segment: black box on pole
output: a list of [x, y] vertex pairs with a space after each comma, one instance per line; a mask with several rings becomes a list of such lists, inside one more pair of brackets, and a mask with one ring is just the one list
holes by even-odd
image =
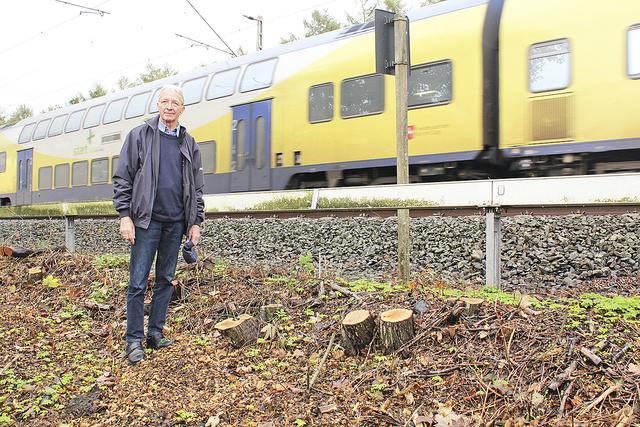
[[[395, 75], [395, 50], [394, 21], [395, 13], [388, 11], [379, 9], [375, 9], [374, 21], [375, 25], [375, 51], [376, 73]], [[407, 51], [408, 69], [410, 75], [410, 48], [409, 25], [407, 25]]]

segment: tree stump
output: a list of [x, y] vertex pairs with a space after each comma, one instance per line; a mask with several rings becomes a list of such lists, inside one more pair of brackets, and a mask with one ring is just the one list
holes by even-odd
[[403, 309], [394, 309], [383, 312], [380, 316], [380, 337], [382, 348], [386, 355], [400, 348], [414, 337], [415, 333], [414, 328], [413, 314], [411, 310]]
[[468, 316], [472, 316], [478, 314], [478, 312], [481, 306], [484, 302], [484, 300], [480, 298], [461, 298], [461, 299], [465, 304], [465, 314]]
[[260, 319], [267, 322], [271, 321], [276, 315], [279, 310], [284, 310], [284, 306], [281, 304], [269, 304], [264, 306], [261, 306], [260, 311]]
[[43, 277], [43, 273], [41, 268], [39, 267], [35, 267], [33, 268], [29, 268], [28, 271], [27, 276], [28, 274], [28, 280], [30, 283], [34, 283], [40, 281]]
[[373, 339], [374, 335], [375, 323], [373, 318], [368, 310], [355, 310], [346, 315], [342, 322], [342, 338], [343, 346], [347, 355], [358, 355], [363, 349], [367, 348]]
[[221, 334], [227, 338], [234, 347], [239, 348], [248, 344], [252, 344], [256, 342], [259, 334], [258, 322], [251, 316], [247, 314], [243, 314], [237, 319], [227, 319], [217, 323], [214, 328], [222, 333]]

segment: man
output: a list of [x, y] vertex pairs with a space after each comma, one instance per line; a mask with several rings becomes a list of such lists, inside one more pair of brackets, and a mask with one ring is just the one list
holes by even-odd
[[203, 189], [204, 185], [200, 151], [194, 139], [178, 121], [185, 108], [183, 93], [179, 87], [168, 85], [160, 90], [158, 101], [158, 115], [135, 128], [128, 134], [121, 151], [116, 171], [113, 176], [114, 194], [114, 205], [120, 216], [120, 235], [131, 245], [130, 268], [127, 302], [126, 354], [131, 365], [139, 362], [144, 356], [142, 341], [144, 337], [144, 297], [147, 280], [154, 257], [156, 257], [154, 290], [148, 322], [147, 337], [147, 347], [155, 349], [170, 346], [174, 342], [163, 336], [163, 329], [173, 289], [171, 282], [174, 278], [179, 248], [184, 234], [197, 246], [200, 239], [200, 225], [204, 218]]

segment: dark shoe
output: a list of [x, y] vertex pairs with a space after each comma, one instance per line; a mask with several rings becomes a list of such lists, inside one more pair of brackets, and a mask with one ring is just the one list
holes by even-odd
[[168, 347], [176, 342], [167, 338], [162, 335], [149, 335], [147, 338], [147, 348], [158, 349]]
[[141, 342], [131, 342], [127, 344], [126, 353], [129, 363], [133, 365], [141, 361], [144, 357], [144, 350], [142, 346]]

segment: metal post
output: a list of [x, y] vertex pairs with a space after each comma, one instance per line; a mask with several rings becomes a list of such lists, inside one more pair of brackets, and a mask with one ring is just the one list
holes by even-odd
[[[407, 34], [408, 18], [403, 15], [396, 14], [394, 18], [394, 32], [396, 99], [396, 131], [397, 153], [397, 184], [407, 184], [409, 180], [407, 132], [408, 124], [408, 114], [407, 110], [408, 102], [408, 51]], [[408, 209], [398, 209], [398, 266], [401, 283], [408, 283], [410, 276], [410, 214]]]
[[486, 213], [486, 273], [485, 284], [489, 286], [501, 287], [500, 281], [501, 261], [501, 221], [499, 208], [487, 208]]
[[67, 251], [71, 253], [75, 252], [75, 218], [71, 216], [65, 216], [65, 244]]

